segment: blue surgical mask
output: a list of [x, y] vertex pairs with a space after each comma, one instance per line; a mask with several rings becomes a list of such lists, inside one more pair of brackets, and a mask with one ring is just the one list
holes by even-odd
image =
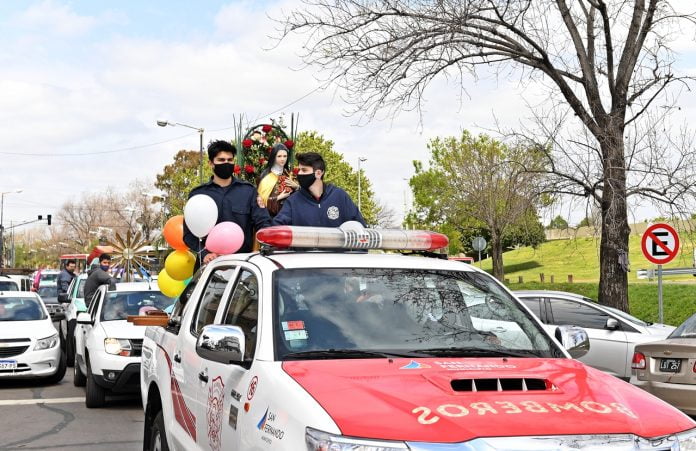
[[100, 265], [100, 268], [105, 271], [108, 271], [109, 269], [109, 265]]

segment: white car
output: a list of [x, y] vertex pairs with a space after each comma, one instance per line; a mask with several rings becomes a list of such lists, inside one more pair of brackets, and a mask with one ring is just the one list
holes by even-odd
[[20, 291], [20, 287], [18, 282], [14, 279], [7, 275], [0, 275], [0, 291]]
[[648, 323], [619, 310], [599, 304], [591, 299], [573, 293], [542, 290], [520, 290], [513, 293], [536, 314], [551, 334], [558, 325], [572, 325], [581, 327], [587, 332], [590, 339], [590, 351], [579, 359], [586, 364], [628, 381], [631, 376], [631, 364], [636, 344], [665, 339], [675, 328], [669, 325]]
[[43, 303], [37, 294], [33, 292], [11, 291], [0, 291], [0, 379], [7, 378], [44, 378], [51, 383], [56, 383], [63, 379], [66, 369], [66, 364], [60, 351], [58, 334]]
[[438, 258], [354, 252], [304, 252], [299, 248], [373, 248], [429, 250], [448, 244], [441, 236], [423, 231], [277, 226], [259, 230], [256, 238], [265, 245], [260, 253], [223, 255], [199, 270], [179, 298], [171, 315], [147, 328], [142, 349], [141, 392], [145, 413], [143, 450], [341, 450], [432, 450], [541, 450], [598, 449], [647, 450], [686, 449], [696, 443], [696, 423], [684, 414], [635, 387], [569, 357], [587, 351], [587, 334], [577, 327], [559, 326], [556, 339], [545, 331], [538, 319], [500, 283], [476, 267]]
[[151, 310], [161, 310], [170, 306], [175, 300], [161, 294], [156, 283], [118, 283], [112, 292], [106, 284], [100, 287], [92, 299], [88, 311], [77, 314], [77, 326], [75, 330], [74, 386], [86, 386], [86, 406], [90, 408], [104, 406], [107, 392], [124, 393], [137, 393], [139, 389], [140, 357], [145, 327], [133, 325], [127, 321], [127, 315], [142, 315]]

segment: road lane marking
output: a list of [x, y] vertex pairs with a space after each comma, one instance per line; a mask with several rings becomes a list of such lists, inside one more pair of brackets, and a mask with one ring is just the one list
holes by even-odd
[[7, 400], [0, 400], [0, 406], [26, 405], [39, 404], [54, 404], [75, 403], [84, 402], [86, 398], [82, 397], [71, 397], [67, 398], [58, 398], [36, 399], [29, 399]]

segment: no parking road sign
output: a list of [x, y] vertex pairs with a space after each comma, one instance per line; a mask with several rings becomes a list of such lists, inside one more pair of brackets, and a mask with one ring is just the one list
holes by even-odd
[[663, 223], [659, 223], [651, 226], [643, 233], [641, 244], [642, 252], [649, 261], [655, 264], [660, 265], [669, 263], [676, 256], [679, 249], [680, 242], [676, 230], [669, 225]]

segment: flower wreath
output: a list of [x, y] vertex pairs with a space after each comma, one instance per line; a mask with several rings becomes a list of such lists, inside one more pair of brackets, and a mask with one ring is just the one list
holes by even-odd
[[292, 158], [292, 150], [294, 146], [294, 142], [289, 138], [282, 128], [274, 123], [270, 124], [261, 124], [251, 127], [245, 135], [242, 141], [242, 158], [241, 165], [235, 165], [234, 171], [237, 176], [251, 183], [256, 185], [259, 177], [266, 165], [270, 154], [274, 145], [278, 143], [282, 143], [288, 148], [290, 155], [287, 157]]

